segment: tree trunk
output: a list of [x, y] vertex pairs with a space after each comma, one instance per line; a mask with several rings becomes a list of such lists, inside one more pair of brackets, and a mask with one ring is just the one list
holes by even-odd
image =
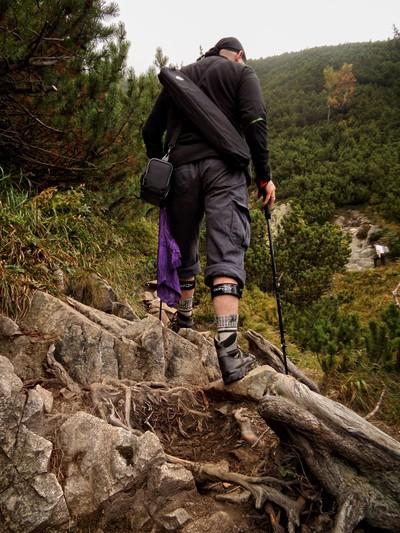
[[[400, 519], [400, 443], [395, 440], [346, 407], [319, 394], [297, 379], [270, 368], [266, 378], [266, 394], [259, 404], [259, 413], [278, 435], [282, 441], [294, 446], [325, 490], [335, 497], [338, 507], [333, 533], [350, 533], [363, 519], [368, 525], [391, 531], [399, 531]], [[249, 332], [248, 336], [256, 343], [259, 357], [262, 351], [262, 338], [253, 332]], [[264, 356], [270, 357], [271, 348], [267, 346]]]

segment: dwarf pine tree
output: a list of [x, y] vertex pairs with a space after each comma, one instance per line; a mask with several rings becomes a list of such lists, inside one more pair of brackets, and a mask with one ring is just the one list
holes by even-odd
[[343, 269], [348, 259], [350, 251], [348, 237], [337, 227], [328, 223], [320, 224], [307, 222], [302, 211], [299, 207], [294, 206], [291, 212], [282, 220], [276, 240], [276, 258], [278, 270], [282, 276], [282, 293], [285, 300], [300, 307], [305, 306], [319, 299], [330, 288], [334, 273]]
[[39, 2], [35, 0], [3, 0], [0, 5], [1, 34], [0, 40], [0, 157], [4, 168], [11, 172], [28, 174], [31, 180], [41, 186], [79, 182], [94, 183], [103, 180], [114, 180], [126, 173], [127, 169], [134, 169], [138, 147], [137, 131], [148, 110], [141, 109], [140, 93], [143, 89], [143, 80], [139, 83], [133, 72], [126, 69], [126, 60], [129, 44], [126, 39], [123, 25], [114, 23], [119, 10], [114, 2], [99, 0], [59, 0], [55, 2]]

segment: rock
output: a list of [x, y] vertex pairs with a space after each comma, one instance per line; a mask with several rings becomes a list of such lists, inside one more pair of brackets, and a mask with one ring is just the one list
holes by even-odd
[[16, 372], [23, 380], [27, 380], [37, 378], [42, 375], [42, 362], [47, 352], [48, 342], [37, 336], [31, 338], [23, 333], [18, 325], [12, 320], [7, 317], [0, 315], [0, 331], [1, 353], [11, 361], [14, 367]]
[[29, 391], [29, 396], [22, 392], [22, 381], [17, 377], [9, 360], [0, 355], [0, 472], [0, 515], [7, 531], [16, 532], [29, 532], [43, 529], [47, 527], [58, 527], [68, 522], [69, 516], [62, 490], [54, 474], [48, 473], [50, 457], [53, 449], [52, 443], [27, 428], [26, 424], [35, 425], [42, 415], [43, 405], [35, 395], [36, 391]]
[[89, 305], [95, 308], [108, 313], [112, 313], [112, 304], [117, 301], [117, 297], [111, 286], [102, 278], [98, 275], [93, 273], [92, 274], [71, 280], [68, 292], [73, 298], [84, 304]]
[[30, 336], [22, 334], [7, 338], [4, 338], [1, 342], [1, 352], [11, 361], [18, 376], [25, 380], [37, 379], [43, 376], [43, 363], [45, 360], [49, 345], [49, 341], [42, 337], [35, 334]]
[[39, 385], [36, 385], [35, 389], [34, 389], [40, 396], [43, 402], [44, 412], [47, 414], [51, 413], [53, 405], [53, 394]]
[[131, 321], [100, 311], [69, 298], [64, 302], [44, 292], [36, 291], [32, 297], [31, 304], [20, 325], [30, 336], [19, 337], [13, 344], [9, 344], [6, 353], [23, 379], [39, 378], [43, 376], [47, 353], [52, 342], [55, 346], [54, 356], [57, 362], [61, 363], [72, 379], [80, 385], [87, 386], [108, 377], [116, 379], [128, 379], [136, 381], [170, 381], [174, 383], [189, 383], [201, 386], [207, 384], [219, 375], [213, 346], [197, 332], [186, 333], [187, 339], [162, 326], [158, 319], [149, 315], [145, 319]]
[[23, 385], [22, 381], [18, 377], [14, 372], [12, 363], [6, 358], [0, 355], [0, 448], [5, 454], [7, 458], [12, 455], [16, 442], [16, 437], [21, 420], [26, 399], [24, 394], [21, 393]]
[[380, 229], [378, 226], [374, 225], [358, 210], [349, 210], [343, 215], [336, 217], [335, 223], [341, 227], [351, 238], [351, 253], [346, 268], [351, 271], [358, 271], [374, 267], [374, 260], [375, 252], [373, 247], [370, 243], [370, 238], [374, 233]]
[[165, 373], [167, 380], [176, 383], [188, 383], [201, 387], [209, 384], [209, 373], [206, 369], [212, 366], [212, 362], [208, 362], [204, 364], [199, 356], [199, 348], [181, 336], [168, 329], [164, 328], [163, 334], [164, 340], [165, 359], [166, 363]]
[[40, 433], [42, 428], [44, 408], [44, 404], [43, 399], [39, 392], [33, 389], [28, 391], [28, 396], [23, 415], [22, 421], [26, 426], [35, 431]]
[[182, 529], [182, 533], [213, 533], [217, 532], [230, 533], [239, 533], [239, 531], [245, 531], [241, 528], [237, 528], [232, 519], [227, 512], [221, 511], [217, 511], [209, 516], [203, 517], [196, 520], [187, 525]]
[[3, 315], [0, 315], [0, 338], [3, 337], [11, 337], [19, 335], [23, 335], [19, 327], [14, 321], [7, 317]]
[[59, 428], [59, 446], [62, 451], [65, 472], [64, 494], [69, 507], [77, 517], [92, 513], [104, 502], [119, 492], [143, 485], [152, 467], [162, 464], [165, 460], [164, 452], [158, 438], [152, 432], [147, 432], [139, 437], [124, 429], [111, 426], [102, 420], [84, 412], [78, 412], [70, 418]]
[[6, 531], [18, 533], [27, 533], [35, 531], [43, 531], [48, 528], [54, 528], [53, 531], [63, 531], [68, 529], [69, 514], [66, 505], [62, 490], [54, 474], [36, 475], [28, 482], [24, 481], [15, 482], [6, 490], [0, 494], [0, 512], [4, 520], [4, 524], [7, 528]]
[[187, 511], [182, 508], [178, 508], [178, 509], [160, 516], [156, 521], [161, 525], [168, 531], [175, 531], [180, 528], [192, 518]]
[[218, 363], [217, 356], [213, 341], [204, 336], [205, 335], [192, 329], [183, 329], [179, 332], [180, 336], [186, 339], [190, 342], [198, 347], [200, 359], [203, 365], [206, 369], [209, 381], [213, 381], [219, 379], [221, 375]]
[[[95, 381], [99, 381], [105, 376], [118, 378], [118, 363], [116, 353], [121, 342], [101, 327], [94, 323], [67, 304], [52, 296], [40, 291], [36, 291], [33, 296], [31, 304], [22, 322], [24, 329], [39, 333], [41, 337], [57, 338], [55, 356], [58, 361], [63, 364], [73, 379], [81, 384], [87, 385]], [[48, 340], [46, 352], [38, 354], [41, 358], [40, 363], [41, 368], [45, 360], [50, 343]]]
[[129, 321], [138, 320], [139, 318], [133, 310], [131, 306], [130, 305], [126, 303], [116, 302], [112, 302], [112, 306], [111, 311], [112, 314]]
[[153, 469], [151, 476], [148, 483], [148, 489], [159, 496], [168, 497], [182, 491], [189, 491], [195, 489], [195, 485], [193, 476], [191, 472], [182, 466], [178, 465], [170, 464], [165, 463]]
[[37, 474], [44, 474], [48, 471], [49, 462], [53, 447], [51, 442], [27, 429], [23, 424], [18, 429], [15, 447], [10, 457], [14, 466], [18, 469], [18, 473], [22, 480], [31, 478]]
[[53, 280], [56, 286], [60, 291], [64, 293], [67, 289], [67, 281], [63, 271], [61, 269], [57, 268], [52, 271], [52, 274]]

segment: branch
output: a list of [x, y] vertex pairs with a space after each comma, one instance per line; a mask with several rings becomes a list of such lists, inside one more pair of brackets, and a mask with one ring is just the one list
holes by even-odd
[[29, 59], [29, 64], [33, 66], [52, 66], [60, 62], [61, 61], [65, 61], [69, 60], [73, 58], [73, 56], [69, 56], [64, 56], [42, 57], [33, 57]]
[[365, 420], [369, 420], [371, 418], [377, 413], [380, 408], [385, 392], [385, 387], [384, 387], [381, 394], [379, 399], [374, 409], [368, 414], [364, 417]]
[[[280, 373], [284, 374], [283, 354], [277, 347], [259, 334], [251, 330], [245, 332], [245, 336], [249, 342], [249, 351], [260, 358], [263, 362], [262, 364], [267, 364]], [[300, 382], [306, 385], [311, 390], [315, 392], [319, 392], [318, 386], [310, 379], [287, 357], [287, 362], [289, 374], [295, 377]]]
[[38, 123], [38, 124], [47, 129], [53, 132], [58, 133], [66, 133], [63, 131], [46, 124], [43, 122], [37, 117], [31, 113], [29, 109], [25, 106], [19, 102], [15, 100], [12, 96], [9, 96], [10, 100], [12, 100], [15, 104], [18, 107], [25, 111], [25, 113]]

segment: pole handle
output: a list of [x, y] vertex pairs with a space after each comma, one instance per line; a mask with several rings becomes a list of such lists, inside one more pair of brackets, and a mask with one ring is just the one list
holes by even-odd
[[268, 204], [264, 207], [264, 213], [266, 220], [271, 220], [272, 217], [270, 208]]

